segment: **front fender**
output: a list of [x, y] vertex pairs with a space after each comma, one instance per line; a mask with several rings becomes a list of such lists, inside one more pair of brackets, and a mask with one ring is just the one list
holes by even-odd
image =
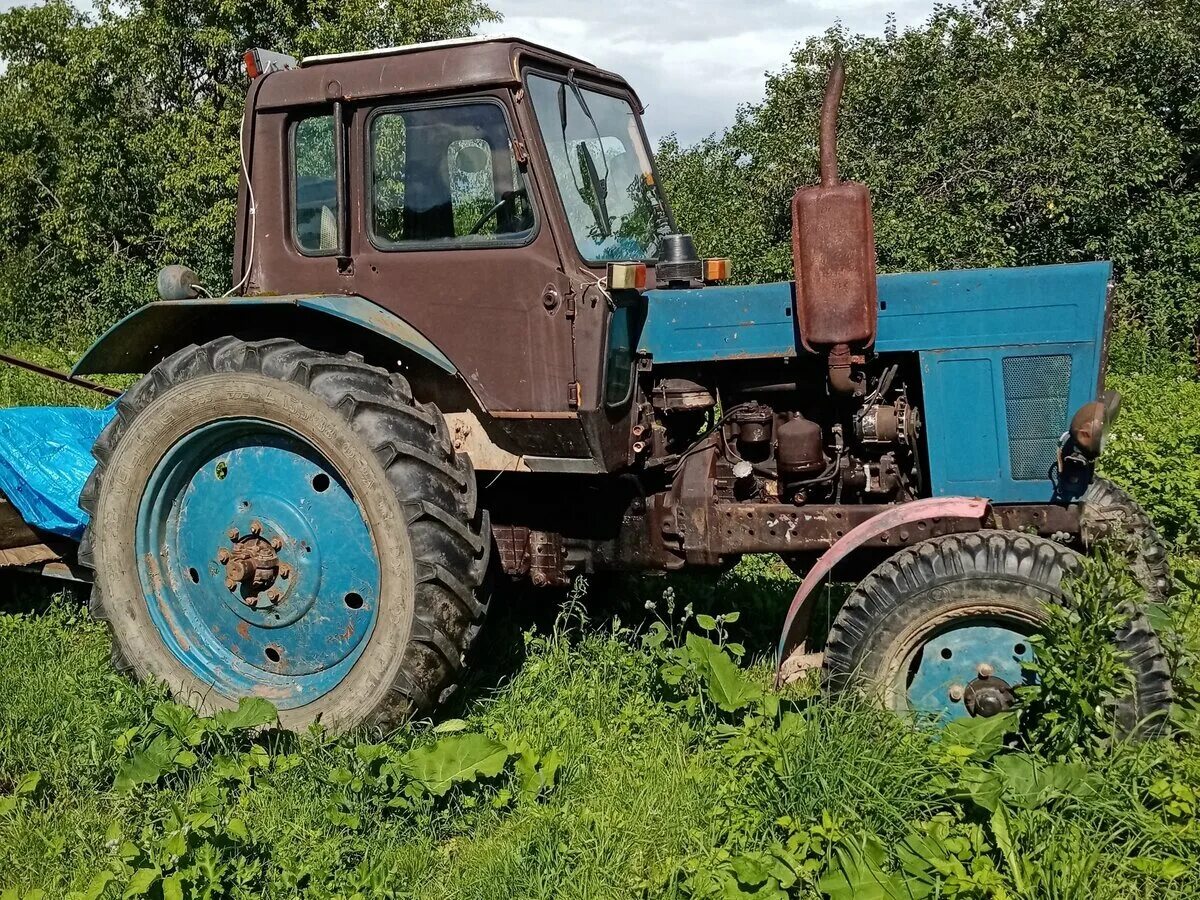
[[73, 375], [116, 373], [144, 373], [173, 352], [189, 344], [200, 343], [227, 334], [245, 333], [249, 329], [303, 338], [304, 334], [328, 335], [332, 326], [375, 342], [382, 341], [416, 355], [449, 374], [458, 374], [457, 368], [441, 350], [409, 323], [360, 295], [291, 295], [287, 296], [220, 298], [154, 302], [143, 306], [112, 326], [88, 349], [72, 370]]
[[825, 576], [841, 561], [872, 538], [901, 525], [941, 517], [984, 519], [989, 505], [988, 500], [977, 497], [934, 497], [896, 505], [853, 528], [831, 546], [820, 558], [801, 583], [788, 610], [778, 646], [778, 659], [775, 686], [780, 687], [783, 681], [783, 664], [790, 649], [798, 645], [806, 633], [812, 611], [808, 601]]

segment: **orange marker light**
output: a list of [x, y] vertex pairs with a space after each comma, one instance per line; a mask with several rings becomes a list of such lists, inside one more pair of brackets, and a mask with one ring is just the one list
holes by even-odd
[[252, 80], [256, 79], [261, 73], [258, 66], [258, 61], [254, 50], [249, 50], [244, 53], [243, 57], [248, 77]]
[[632, 290], [641, 291], [646, 288], [647, 280], [647, 266], [643, 263], [609, 263], [607, 271], [607, 285], [610, 290]]
[[731, 262], [729, 258], [712, 258], [703, 261], [703, 280], [707, 282], [715, 282], [728, 280], [731, 274]]

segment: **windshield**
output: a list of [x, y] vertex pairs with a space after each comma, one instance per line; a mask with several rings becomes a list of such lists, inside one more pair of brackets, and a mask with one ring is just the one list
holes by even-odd
[[657, 256], [659, 238], [671, 230], [654, 178], [648, 153], [636, 115], [627, 100], [542, 76], [529, 75], [528, 91], [577, 247], [588, 262], [653, 259]]

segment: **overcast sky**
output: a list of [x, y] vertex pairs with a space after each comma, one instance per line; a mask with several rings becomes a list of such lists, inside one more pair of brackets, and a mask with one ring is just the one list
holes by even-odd
[[[895, 13], [900, 28], [920, 23], [931, 11], [935, 0], [753, 0], [739, 3], [720, 0], [491, 0], [491, 5], [504, 15], [504, 22], [488, 27], [487, 33], [522, 36], [590, 60], [600, 66], [620, 73], [632, 84], [647, 107], [646, 126], [653, 140], [673, 131], [687, 144], [729, 125], [739, 104], [761, 100], [765, 72], [781, 69], [795, 44], [841, 20], [851, 31], [881, 34], [889, 12]], [[16, 5], [14, 0], [0, 0], [0, 10]]]
[[646, 127], [653, 139], [674, 131], [687, 144], [729, 125], [739, 104], [761, 100], [766, 72], [781, 69], [794, 45], [840, 21], [853, 32], [882, 34], [888, 12], [895, 13], [900, 28], [920, 23], [933, 10], [933, 0], [752, 0], [748, 3], [710, 0], [491, 0], [491, 5], [504, 15], [504, 21], [486, 29], [491, 33], [519, 35], [580, 56], [604, 68], [619, 72], [631, 83], [647, 107]]

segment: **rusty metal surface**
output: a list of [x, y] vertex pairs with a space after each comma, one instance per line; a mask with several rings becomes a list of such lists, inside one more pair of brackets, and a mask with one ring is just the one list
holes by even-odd
[[539, 587], [563, 586], [570, 582], [567, 572], [565, 540], [561, 534], [553, 531], [531, 529], [525, 526], [493, 525], [492, 534], [498, 550], [502, 569], [508, 575], [514, 577], [528, 576], [532, 585]]
[[564, 586], [570, 582], [566, 571], [566, 558], [563, 536], [555, 532], [543, 531], [530, 531], [528, 536], [529, 556], [529, 573], [531, 582], [535, 587]]
[[86, 379], [35, 363], [13, 355], [0, 353], [0, 361], [58, 381], [89, 390], [111, 398], [121, 397], [121, 391], [107, 387]]
[[519, 577], [528, 574], [530, 565], [529, 542], [529, 528], [523, 526], [492, 524], [492, 536], [497, 548], [502, 569], [508, 576]]
[[821, 116], [821, 184], [797, 190], [792, 203], [793, 231], [793, 258], [796, 276], [795, 303], [797, 325], [803, 346], [810, 351], [838, 351], [836, 372], [831, 371], [831, 378], [839, 378], [849, 367], [852, 350], [869, 347], [875, 340], [877, 312], [874, 233], [869, 192], [864, 184], [838, 181], [836, 138], [837, 116], [845, 74], [840, 57], [831, 69]]
[[[719, 555], [759, 552], [808, 553], [824, 551], [856, 528], [900, 507], [895, 504], [822, 504], [804, 505], [760, 503], [719, 503], [714, 506], [713, 519], [717, 524], [711, 543]], [[931, 513], [914, 522], [900, 521], [863, 539], [862, 545], [880, 547], [900, 547], [945, 534], [977, 530], [980, 524], [977, 515], [963, 516], [947, 513]]]
[[401, 97], [437, 93], [457, 93], [500, 86], [515, 87], [520, 85], [520, 69], [527, 64], [564, 71], [575, 68], [579, 77], [630, 90], [622, 77], [573, 56], [513, 38], [499, 38], [467, 44], [449, 44], [395, 49], [403, 52], [382, 51], [328, 58], [303, 59], [299, 67], [258, 79], [264, 84], [258, 106], [264, 109], [319, 104], [336, 97], [348, 100]]
[[988, 501], [982, 498], [946, 497], [930, 498], [893, 506], [846, 531], [812, 568], [804, 579], [788, 609], [777, 650], [780, 666], [776, 674], [776, 686], [781, 685], [783, 660], [787, 657], [796, 629], [798, 614], [806, 605], [806, 600], [838, 562], [871, 539], [903, 526], [916, 526], [927, 520], [972, 519], [982, 523], [987, 511]]

